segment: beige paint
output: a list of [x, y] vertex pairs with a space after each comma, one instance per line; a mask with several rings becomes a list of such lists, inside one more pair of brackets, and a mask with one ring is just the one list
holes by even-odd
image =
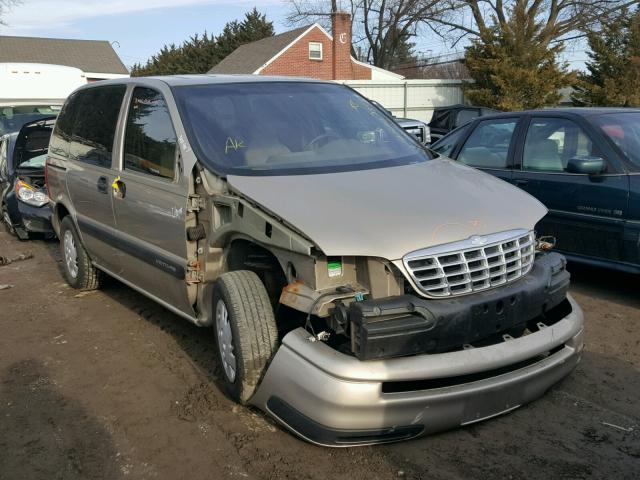
[[495, 177], [448, 160], [432, 160], [425, 163], [396, 167], [316, 175], [272, 176], [228, 176], [228, 183], [236, 190], [293, 225], [318, 245], [326, 255], [347, 256], [370, 256], [396, 260], [415, 250], [465, 239], [472, 235], [484, 235], [520, 228], [530, 230], [546, 213], [546, 208], [531, 196]]

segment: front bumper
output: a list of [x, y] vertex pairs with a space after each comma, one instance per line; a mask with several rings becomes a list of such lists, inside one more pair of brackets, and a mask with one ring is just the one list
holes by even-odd
[[53, 229], [51, 223], [52, 212], [51, 208], [48, 204], [41, 207], [35, 207], [18, 201], [18, 209], [21, 219], [21, 227], [28, 232], [39, 233], [52, 233]]
[[571, 311], [564, 318], [535, 332], [493, 345], [450, 352], [380, 360], [365, 361], [340, 353], [321, 342], [311, 342], [305, 329], [299, 328], [286, 335], [251, 403], [269, 413], [287, 428], [310, 442], [330, 446], [353, 446], [402, 440], [483, 420], [512, 410], [539, 397], [554, 384], [571, 372], [580, 360], [583, 344], [583, 313], [573, 299], [568, 295]]

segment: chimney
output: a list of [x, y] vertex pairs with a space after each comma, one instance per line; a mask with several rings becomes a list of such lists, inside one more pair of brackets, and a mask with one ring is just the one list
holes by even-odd
[[350, 14], [343, 12], [334, 12], [332, 15], [332, 34], [333, 38], [332, 49], [332, 76], [334, 80], [352, 79], [353, 75], [351, 59], [351, 21]]

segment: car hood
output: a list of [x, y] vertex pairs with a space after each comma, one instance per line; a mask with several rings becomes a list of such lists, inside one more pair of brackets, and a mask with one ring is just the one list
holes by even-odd
[[328, 256], [374, 256], [396, 261], [408, 253], [423, 248], [465, 239], [473, 235], [484, 235], [519, 228], [531, 229], [548, 211], [540, 202], [521, 190], [492, 176], [449, 160], [436, 159], [419, 164], [339, 173], [280, 176], [227, 176], [228, 183], [236, 191], [292, 225], [309, 238]]

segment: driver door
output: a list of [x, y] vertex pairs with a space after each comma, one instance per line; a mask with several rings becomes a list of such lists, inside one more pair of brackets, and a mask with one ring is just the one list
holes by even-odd
[[623, 260], [624, 220], [627, 208], [628, 178], [625, 173], [617, 170], [616, 164], [605, 158], [606, 169], [602, 174], [592, 175], [567, 172], [567, 166], [570, 159], [584, 157], [603, 157], [603, 149], [598, 146], [595, 135], [577, 119], [548, 116], [532, 116], [528, 124], [525, 137], [516, 156], [518, 167], [514, 171], [514, 183], [538, 199], [549, 209], [549, 214], [536, 226], [538, 235], [555, 236], [557, 249], [566, 253], [612, 260]]

